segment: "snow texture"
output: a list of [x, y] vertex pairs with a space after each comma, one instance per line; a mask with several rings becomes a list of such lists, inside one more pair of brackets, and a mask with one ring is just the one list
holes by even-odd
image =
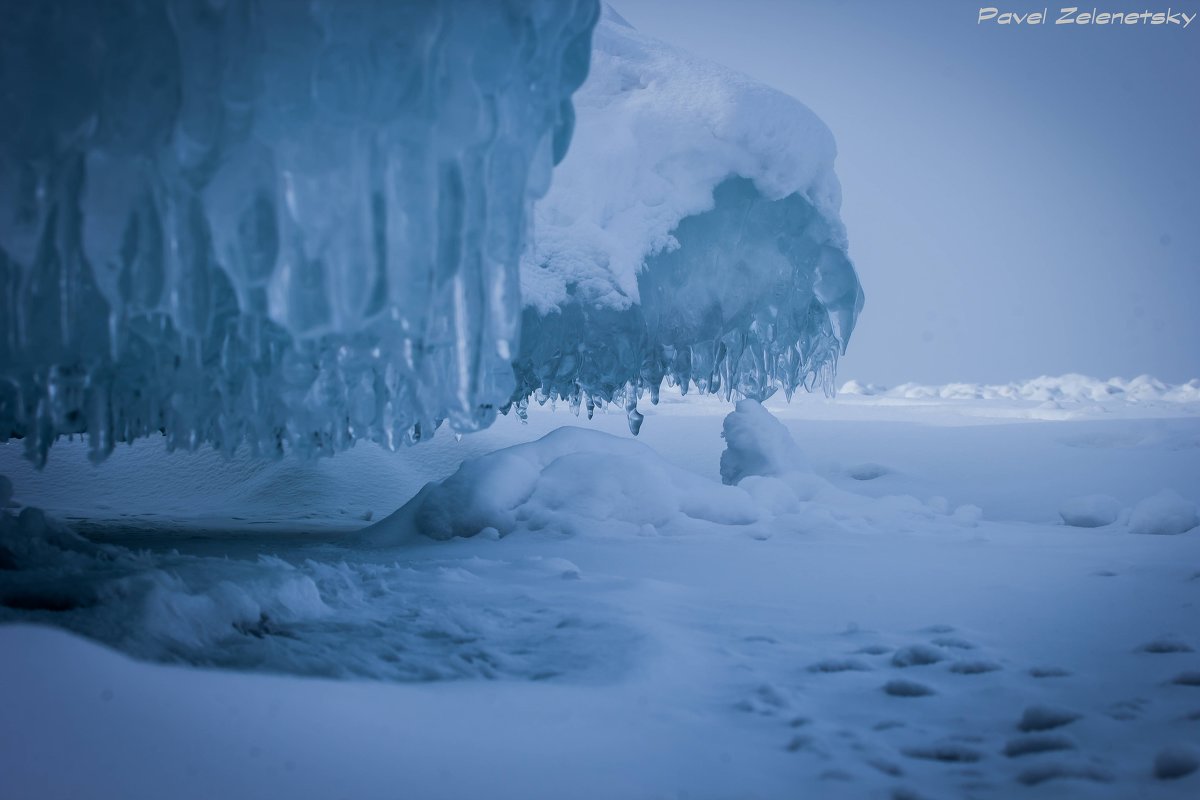
[[[1128, 508], [1168, 487], [1193, 502], [1200, 482], [1200, 412], [1181, 405], [1166, 419], [1150, 404], [1122, 403], [1100, 417], [1032, 417], [1024, 400], [894, 401], [847, 396], [794, 403], [742, 404], [722, 426], [727, 406], [708, 397], [663, 404], [639, 441], [629, 438], [623, 413], [599, 413], [588, 430], [560, 429], [564, 414], [533, 408], [525, 425], [510, 417], [461, 442], [442, 436], [410, 452], [360, 446], [336, 459], [269, 462], [167, 452], [154, 441], [119, 450], [102, 470], [91, 469], [83, 442], [67, 442], [42, 472], [20, 458], [19, 445], [0, 445], [0, 500], [0, 653], [0, 773], [13, 796], [181, 797], [391, 798], [398, 787], [420, 798], [804, 797], [1193, 797], [1197, 790], [1195, 726], [1200, 719], [1200, 633], [1194, 613], [1200, 530], [1173, 536], [1132, 536], [1128, 513], [1098, 531], [1060, 524], [1062, 500], [1104, 492]], [[781, 436], [803, 445], [805, 461], [722, 483], [722, 447], [744, 464], [779, 464]], [[363, 535], [365, 509], [387, 509], [412, 497], [406, 511]], [[226, 514], [278, 519], [275, 528], [214, 516], [204, 502]], [[470, 480], [490, 485], [500, 503], [471, 490]], [[438, 525], [417, 526], [424, 508]]]
[[328, 453], [365, 438], [390, 448], [427, 436], [444, 419], [461, 432], [487, 425], [512, 394], [521, 305], [518, 270], [530, 203], [547, 189], [553, 165], [565, 152], [575, 120], [569, 96], [586, 77], [596, 0], [449, 0], [435, 4], [360, 0], [339, 3], [136, 1], [115, 5], [77, 0], [0, 0], [0, 399], [0, 439], [24, 438], [30, 457], [41, 463], [57, 436], [87, 432], [95, 461], [105, 459], [116, 443], [163, 431], [169, 447], [233, 450], [244, 443], [255, 453]]
[[811, 111], [790, 97], [637, 32], [608, 8], [596, 29], [589, 78], [574, 99], [579, 119], [571, 150], [557, 170], [549, 193], [537, 204], [534, 244], [522, 262], [521, 285], [526, 308], [515, 398], [567, 398], [575, 408], [624, 399], [637, 430], [636, 400], [646, 390], [655, 402], [662, 383], [723, 395], [764, 399], [780, 388], [789, 396], [799, 386], [831, 389], [837, 358], [846, 346], [863, 300], [839, 216], [840, 188], [833, 171], [835, 147], [831, 133]]

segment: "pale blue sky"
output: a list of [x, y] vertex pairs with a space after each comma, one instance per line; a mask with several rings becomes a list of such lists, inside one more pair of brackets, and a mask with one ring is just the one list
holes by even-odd
[[[749, 74], [804, 101], [826, 121], [838, 139], [844, 218], [868, 303], [838, 377], [883, 382], [1001, 381], [1075, 371], [1106, 377], [1149, 373], [1173, 382], [1200, 376], [1200, 22], [1186, 29], [1045, 27], [1017, 29], [976, 25], [979, 5], [961, 0], [918, 2], [840, 0], [626, 0], [615, 8], [638, 29]], [[1139, 0], [1138, 8], [1200, 10], [1200, 2]], [[1013, 3], [1001, 10], [1038, 10], [1046, 3]], [[1103, 10], [1127, 10], [1116, 1], [1092, 3]]]

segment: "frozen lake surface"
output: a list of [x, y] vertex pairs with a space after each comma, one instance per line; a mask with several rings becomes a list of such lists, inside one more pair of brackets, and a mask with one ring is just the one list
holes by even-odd
[[[19, 443], [0, 448], [0, 473], [11, 477], [19, 503], [44, 508], [90, 541], [52, 533], [14, 557], [22, 568], [0, 572], [0, 767], [5, 795], [17, 797], [561, 798], [1006, 797], [1186, 798], [1200, 794], [1200, 529], [1160, 536], [1185, 525], [1200, 496], [1200, 404], [1185, 392], [1140, 388], [1116, 393], [1064, 379], [1007, 394], [988, 387], [853, 387], [836, 399], [768, 403], [799, 451], [768, 426], [752, 429], [748, 446], [772, 451], [734, 487], [721, 484], [722, 421], [731, 406], [709, 400], [669, 400], [649, 409], [635, 446], [620, 412], [585, 420], [543, 408], [457, 442], [448, 435], [395, 455], [362, 445], [327, 461], [259, 464], [210, 454], [168, 454], [153, 440], [117, 450], [100, 469], [89, 465], [83, 445], [60, 444], [40, 474], [19, 459]], [[365, 532], [432, 482], [448, 479], [465, 461], [476, 465], [464, 493], [448, 481], [426, 502]], [[437, 542], [412, 531], [472, 527], [481, 534]], [[494, 457], [500, 448], [532, 442], [564, 425], [585, 427]]]

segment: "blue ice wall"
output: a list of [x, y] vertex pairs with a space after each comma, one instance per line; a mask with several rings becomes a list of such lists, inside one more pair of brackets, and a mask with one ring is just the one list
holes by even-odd
[[553, 163], [563, 157], [573, 128], [572, 93], [586, 77], [596, 0], [443, 0], [439, 2], [244, 0], [40, 0], [0, 0], [0, 439], [24, 438], [29, 455], [40, 463], [57, 436], [85, 432], [98, 461], [119, 442], [162, 431], [170, 446], [325, 454], [365, 438], [391, 447], [426, 436], [443, 418], [459, 431], [485, 426], [511, 395], [521, 309], [517, 264], [525, 239], [530, 201], [546, 192]]

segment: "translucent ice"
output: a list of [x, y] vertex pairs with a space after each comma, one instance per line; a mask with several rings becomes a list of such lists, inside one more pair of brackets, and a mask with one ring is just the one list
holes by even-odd
[[534, 245], [523, 260], [521, 275], [525, 311], [515, 399], [563, 397], [576, 406], [623, 399], [636, 428], [636, 398], [645, 390], [655, 399], [663, 381], [708, 392], [762, 399], [780, 389], [789, 394], [798, 387], [830, 389], [837, 359], [847, 343], [863, 300], [839, 217], [840, 189], [833, 171], [835, 148], [831, 134], [812, 112], [793, 99], [721, 67], [693, 57], [642, 35], [607, 8], [595, 34], [590, 77], [575, 98], [578, 120], [570, 154], [556, 170], [550, 193], [537, 204]]
[[574, 124], [570, 95], [586, 76], [596, 0], [446, 0], [442, 2], [239, 0], [126, 0], [122, 2], [0, 0], [0, 440], [21, 437], [38, 462], [58, 435], [86, 432], [97, 460], [117, 443], [161, 430], [172, 447], [248, 445], [255, 452], [327, 453], [365, 437], [389, 447], [424, 436], [445, 418], [459, 431], [485, 426], [511, 395], [521, 309], [517, 265], [526, 237], [528, 203], [546, 190], [553, 163], [564, 155]]

